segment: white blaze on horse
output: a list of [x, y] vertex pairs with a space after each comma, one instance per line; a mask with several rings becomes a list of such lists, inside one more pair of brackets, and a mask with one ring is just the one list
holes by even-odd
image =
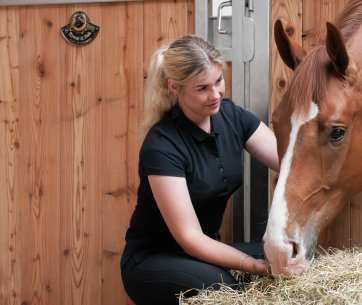
[[295, 71], [287, 92], [272, 115], [272, 123], [277, 140], [280, 163], [280, 171], [273, 198], [264, 240], [264, 251], [271, 265], [273, 274], [298, 275], [308, 269], [313, 259], [318, 237], [321, 231], [339, 214], [346, 202], [356, 193], [362, 190], [362, 76], [360, 72], [362, 64], [362, 1], [353, 0], [346, 7], [340, 16], [334, 23], [327, 23], [327, 34], [324, 42], [312, 48], [308, 53], [290, 39], [284, 30], [281, 21], [275, 23], [275, 38], [279, 52], [285, 64]]

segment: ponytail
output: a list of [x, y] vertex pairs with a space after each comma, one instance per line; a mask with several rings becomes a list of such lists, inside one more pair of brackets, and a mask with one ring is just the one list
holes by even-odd
[[156, 123], [163, 117], [165, 113], [171, 109], [176, 103], [177, 98], [170, 93], [168, 89], [168, 78], [165, 72], [164, 67], [164, 59], [165, 53], [168, 48], [169, 47], [163, 46], [156, 51], [151, 58], [148, 76], [147, 77], [145, 89], [145, 95], [144, 110], [145, 116], [143, 124], [143, 135]]

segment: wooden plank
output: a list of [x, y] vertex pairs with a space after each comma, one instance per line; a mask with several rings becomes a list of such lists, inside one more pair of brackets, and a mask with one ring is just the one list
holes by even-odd
[[102, 205], [102, 304], [126, 304], [126, 295], [122, 287], [119, 264], [120, 256], [125, 244], [124, 238], [129, 224], [129, 220], [135, 206], [138, 181], [137, 177], [138, 153], [139, 148], [138, 141], [138, 127], [142, 118], [143, 88], [143, 71], [141, 63], [143, 59], [143, 26], [140, 21], [143, 17], [143, 5], [139, 3], [111, 5], [102, 7], [102, 60], [101, 64], [102, 68], [102, 93], [100, 98], [101, 110], [101, 159], [102, 169], [101, 173]]
[[[280, 18], [286, 30], [291, 37], [293, 39], [301, 45], [302, 45], [302, 0], [281, 1], [277, 0], [272, 0], [272, 22], [274, 26], [274, 22]], [[281, 100], [285, 92], [289, 85], [292, 74], [292, 70], [287, 67], [282, 61], [277, 49], [274, 38], [274, 31], [272, 31], [272, 72], [273, 78], [272, 82], [271, 103], [271, 111], [273, 111]]]
[[[29, 48], [25, 54], [21, 54], [19, 59], [20, 73], [20, 83], [22, 83], [22, 89], [19, 95], [21, 107], [19, 115], [19, 120], [20, 128], [24, 133], [21, 137], [20, 145], [28, 151], [20, 158], [18, 168], [22, 174], [22, 180], [20, 186], [23, 191], [20, 194], [19, 203], [23, 210], [21, 214], [21, 218], [22, 228], [26, 228], [26, 230], [22, 230], [18, 233], [21, 237], [21, 250], [22, 254], [21, 269], [23, 275], [19, 285], [21, 289], [21, 295], [22, 301], [26, 304], [31, 301], [33, 296], [36, 291], [34, 280], [36, 275], [40, 278], [39, 272], [36, 274], [37, 270], [33, 267], [34, 257], [36, 257], [34, 243], [35, 245], [35, 231], [33, 227], [31, 203], [32, 194], [30, 188], [30, 177], [29, 173], [34, 165], [30, 159], [31, 151], [32, 153], [31, 142], [32, 133], [31, 124], [31, 118], [29, 114], [34, 103], [33, 98], [33, 90], [37, 90], [34, 86], [34, 70], [32, 62], [35, 57], [35, 48], [33, 38], [29, 28], [34, 28], [34, 21], [29, 11], [22, 8], [19, 11], [19, 31], [20, 41], [19, 50], [24, 47]], [[24, 166], [29, 165], [29, 170]]]
[[57, 23], [58, 12], [48, 8], [30, 7], [20, 9], [20, 25], [19, 29], [20, 37], [20, 83], [22, 87], [20, 95], [20, 117], [21, 135], [20, 148], [22, 152], [20, 163], [18, 167], [22, 176], [22, 182], [19, 202], [21, 206], [22, 273], [21, 288], [22, 304], [40, 303], [49, 304], [59, 304], [60, 288], [59, 274], [60, 270], [59, 262], [60, 252], [59, 239], [54, 237], [60, 234], [60, 186], [59, 169], [60, 163], [59, 140], [59, 95], [60, 89], [57, 78], [59, 71], [59, 62], [57, 38], [58, 28], [52, 26]]
[[[307, 50], [324, 40], [326, 35], [326, 21], [333, 22], [338, 15], [349, 1], [350, 0], [329, 0], [321, 1], [307, 0], [303, 0], [303, 32], [305, 36], [303, 40], [303, 47]], [[319, 33], [315, 36], [306, 34], [311, 34], [317, 32]]]
[[[224, 214], [222, 225], [220, 230], [221, 240], [222, 241], [226, 243], [230, 243], [233, 242], [233, 205], [232, 200], [229, 200]], [[230, 61], [228, 64], [227, 62], [227, 67], [223, 74], [225, 82], [225, 95], [223, 96], [231, 98], [232, 90], [232, 82], [231, 78], [232, 74], [232, 65]]]
[[341, 11], [342, 13], [342, 11], [347, 4], [347, 3], [351, 1], [352, 0], [335, 0], [335, 2], [333, 7], [335, 14], [336, 17]]
[[[320, 35], [308, 35], [304, 37], [303, 42], [303, 46], [307, 51], [316, 44], [320, 43], [321, 40], [324, 40], [326, 31], [325, 30], [325, 25], [326, 21], [333, 21], [336, 15], [335, 4], [335, 0], [313, 1], [315, 0], [303, 0], [303, 34], [312, 33], [318, 30], [321, 30]], [[339, 0], [336, 1], [339, 2]]]
[[[62, 70], [60, 74], [60, 80], [62, 87], [60, 95], [62, 103], [61, 112], [61, 135], [60, 139], [61, 147], [61, 200], [63, 204], [61, 214], [61, 249], [62, 253], [61, 266], [61, 304], [76, 305], [101, 304], [101, 257], [100, 240], [101, 220], [100, 159], [100, 104], [97, 98], [101, 96], [101, 35], [91, 43], [82, 47], [77, 47], [69, 44], [61, 38], [60, 50]], [[66, 24], [73, 12], [79, 10], [86, 11], [92, 22], [99, 25], [101, 21], [101, 11], [99, 5], [74, 5], [60, 8], [60, 22]]]
[[351, 242], [351, 246], [361, 246], [362, 244], [362, 193], [357, 193], [359, 194], [355, 195], [351, 202], [350, 209], [350, 219], [351, 223], [350, 226], [351, 238], [350, 236]]
[[144, 59], [145, 75], [148, 68], [149, 60], [151, 56], [157, 48], [170, 42], [190, 32], [195, 26], [188, 28], [188, 5], [187, 0], [177, 1], [161, 1], [153, 0], [151, 1], [144, 2], [144, 24], [153, 26], [145, 26], [144, 39]]
[[[39, 101], [42, 109], [33, 109], [32, 113], [40, 116], [33, 118], [33, 125], [37, 126], [37, 131], [38, 135], [43, 137], [41, 145], [43, 152], [34, 146], [34, 157], [37, 161], [34, 160], [37, 168], [33, 168], [32, 187], [34, 191], [39, 193], [43, 192], [36, 204], [43, 205], [43, 220], [38, 232], [37, 242], [42, 250], [43, 260], [40, 265], [41, 270], [42, 292], [42, 303], [49, 304], [60, 305], [60, 242], [59, 238], [53, 238], [61, 235], [60, 220], [61, 204], [60, 197], [60, 164], [61, 160], [60, 153], [60, 109], [61, 105], [60, 94], [61, 89], [59, 81], [60, 67], [61, 63], [59, 49], [60, 45], [59, 32], [59, 13], [58, 9], [49, 7], [41, 7], [38, 23], [40, 28], [38, 32], [33, 34], [41, 37], [41, 46], [39, 52], [40, 57], [37, 60], [37, 66], [38, 80], [42, 83], [41, 88]], [[37, 122], [38, 118], [42, 122]], [[41, 123], [42, 127], [37, 124]]]
[[21, 223], [20, 218], [21, 208], [19, 204], [19, 184], [20, 178], [17, 168], [19, 161], [20, 150], [19, 103], [19, 62], [18, 9], [10, 8], [1, 8], [0, 13], [0, 123], [0, 165], [1, 169], [0, 178], [0, 284], [0, 304], [20, 304], [21, 260], [21, 242], [20, 237]]
[[350, 238], [351, 234], [350, 230], [351, 216], [351, 210], [350, 205], [348, 202], [336, 219], [332, 221], [330, 225], [320, 234], [318, 245], [323, 248], [333, 247], [341, 249], [345, 248], [349, 248], [351, 245]]
[[122, 2], [141, 1], [145, 1], [143, 0], [0, 0], [0, 7], [3, 6], [16, 6], [35, 5], [39, 5], [60, 4], [67, 4], [92, 3], [113, 2]]
[[187, 14], [188, 18], [187, 23], [188, 30], [187, 31], [188, 34], [195, 34], [195, 0], [187, 0]]

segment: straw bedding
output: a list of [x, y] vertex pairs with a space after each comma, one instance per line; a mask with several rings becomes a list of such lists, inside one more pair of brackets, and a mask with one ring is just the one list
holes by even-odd
[[[196, 296], [187, 298], [181, 293], [179, 300], [179, 305], [221, 305], [242, 304], [255, 305], [276, 304], [280, 305], [285, 304], [301, 304], [305, 305], [312, 304], [337, 304], [362, 304], [362, 248], [355, 248], [340, 250], [336, 249], [322, 250], [318, 252], [318, 257], [308, 271], [301, 275], [296, 277], [281, 277], [271, 278], [251, 276], [251, 282], [245, 286], [243, 290], [235, 290], [229, 287], [222, 285], [220, 290], [207, 289], [198, 291]], [[237, 278], [241, 278], [246, 275], [236, 270], [233, 274]]]

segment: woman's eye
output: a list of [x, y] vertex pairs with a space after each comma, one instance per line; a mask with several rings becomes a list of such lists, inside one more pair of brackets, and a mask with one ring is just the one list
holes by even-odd
[[332, 144], [336, 144], [342, 140], [344, 140], [343, 139], [345, 135], [345, 129], [340, 127], [334, 127], [329, 134], [328, 138], [329, 140]]

